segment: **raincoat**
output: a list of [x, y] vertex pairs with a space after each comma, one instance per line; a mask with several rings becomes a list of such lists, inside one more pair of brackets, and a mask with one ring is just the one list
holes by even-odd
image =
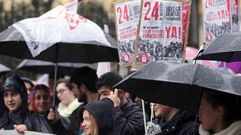
[[10, 130], [14, 129], [13, 125], [17, 124], [25, 124], [28, 130], [31, 131], [42, 132], [47, 133], [51, 133], [52, 131], [44, 117], [42, 116], [37, 113], [30, 112], [27, 107], [27, 91], [23, 82], [18, 76], [14, 75], [9, 77], [8, 77], [4, 83], [3, 88], [1, 92], [1, 99], [3, 96], [4, 91], [8, 91], [9, 90], [18, 92], [20, 94], [22, 102], [22, 105], [12, 113], [9, 113], [7, 108], [4, 104], [4, 108], [5, 110], [3, 114], [0, 118], [0, 129], [3, 130]]

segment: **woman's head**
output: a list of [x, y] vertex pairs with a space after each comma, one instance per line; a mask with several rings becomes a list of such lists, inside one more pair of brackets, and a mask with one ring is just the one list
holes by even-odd
[[178, 110], [178, 109], [168, 106], [162, 104], [152, 103], [155, 105], [153, 106], [155, 117], [159, 118], [163, 118], [167, 121], [170, 121], [173, 116], [175, 115]]
[[66, 106], [67, 106], [76, 98], [72, 90], [72, 87], [69, 81], [65, 80], [61, 80], [57, 82], [56, 85], [56, 90], [57, 96], [62, 104]]
[[48, 111], [50, 107], [51, 101], [51, 99], [49, 89], [46, 85], [41, 84], [37, 84], [39, 85], [34, 86], [31, 91], [32, 110], [36, 112], [43, 113], [49, 112]]
[[7, 108], [9, 112], [14, 112], [22, 108], [26, 110], [27, 108], [27, 93], [26, 88], [21, 78], [16, 75], [11, 75], [13, 76], [8, 77], [5, 81], [3, 85], [2, 95], [5, 107]]
[[98, 135], [98, 127], [97, 122], [93, 115], [88, 111], [86, 110], [84, 110], [83, 115], [83, 119], [82, 126], [84, 130], [85, 135]]
[[[88, 133], [86, 132], [94, 132], [96, 133], [98, 128], [98, 135], [113, 135], [113, 114], [114, 106], [113, 102], [109, 99], [107, 98], [106, 98], [93, 102], [89, 103], [83, 107], [84, 109], [83, 117], [84, 121], [82, 125], [86, 134]], [[97, 134], [92, 134], [95, 135]]]
[[204, 90], [202, 98], [199, 113], [200, 124], [201, 124], [203, 129], [209, 131], [216, 133], [224, 129], [230, 125], [233, 122], [241, 119], [240, 113], [241, 115], [240, 102], [240, 97], [238, 97], [234, 95], [222, 92], [217, 92], [213, 90]]

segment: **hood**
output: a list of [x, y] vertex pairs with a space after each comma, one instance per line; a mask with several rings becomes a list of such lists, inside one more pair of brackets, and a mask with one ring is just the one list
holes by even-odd
[[110, 99], [106, 98], [105, 99], [101, 99], [101, 100], [90, 103], [85, 106], [84, 105], [84, 110], [85, 109], [91, 113], [95, 118], [97, 121], [98, 126], [99, 130], [99, 135], [113, 135], [113, 117], [114, 105], [112, 101]]
[[22, 81], [20, 77], [16, 75], [11, 75], [13, 76], [9, 76], [5, 81], [3, 85], [3, 88], [1, 94], [3, 94], [5, 90], [6, 91], [15, 91], [19, 93], [20, 93], [22, 102], [25, 107], [27, 107], [27, 91], [23, 81]]

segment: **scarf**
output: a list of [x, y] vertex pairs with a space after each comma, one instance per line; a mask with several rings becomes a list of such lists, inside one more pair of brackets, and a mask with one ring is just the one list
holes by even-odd
[[[241, 120], [237, 121], [236, 121], [229, 125], [230, 126], [217, 133], [213, 134], [214, 135], [241, 135]], [[201, 126], [199, 126], [199, 131], [200, 135], [212, 135], [207, 131], [204, 130], [204, 128], [203, 130]]]
[[61, 116], [65, 117], [69, 117], [75, 109], [76, 109], [80, 106], [83, 105], [83, 102], [78, 102], [78, 99], [77, 98], [71, 102], [68, 106], [66, 106], [61, 103], [59, 103], [57, 111], [58, 111]]

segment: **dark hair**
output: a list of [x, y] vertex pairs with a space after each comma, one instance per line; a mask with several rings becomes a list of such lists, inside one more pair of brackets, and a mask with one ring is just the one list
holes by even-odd
[[2, 88], [1, 96], [3, 97], [4, 92], [10, 90], [18, 92], [20, 94], [22, 102], [22, 109], [26, 110], [27, 108], [27, 101], [28, 97], [26, 88], [23, 81], [22, 80], [19, 76], [15, 75], [12, 75], [8, 77], [5, 81], [3, 85], [3, 90]]
[[43, 84], [39, 84], [35, 85], [32, 89], [32, 91], [41, 90], [43, 90], [49, 92], [49, 87]]
[[28, 78], [26, 77], [21, 77], [21, 78], [25, 84], [26, 83], [27, 83], [31, 85], [31, 87], [35, 87], [34, 86], [33, 82]]
[[212, 108], [216, 109], [217, 107], [222, 106], [224, 109], [224, 119], [223, 117], [224, 122], [228, 125], [237, 120], [241, 120], [241, 97], [240, 97], [236, 95], [226, 93], [222, 92], [220, 92], [212, 90], [205, 90], [203, 94], [207, 101], [211, 104]]
[[114, 72], [109, 72], [104, 74], [97, 80], [96, 85], [96, 90], [97, 90], [102, 87], [104, 86], [107, 87], [111, 88], [120, 81], [122, 80], [122, 77], [118, 74]]
[[37, 110], [35, 104], [36, 100], [35, 102], [36, 98], [35, 100], [35, 93], [36, 95], [37, 91], [42, 90], [46, 92], [48, 97], [49, 102], [49, 106], [52, 100], [51, 99], [49, 88], [49, 87], [43, 84], [38, 84], [34, 86], [31, 91], [31, 99], [32, 105], [31, 103], [32, 109], [35, 113]]
[[80, 87], [82, 83], [83, 84], [87, 87], [88, 90], [95, 93], [97, 92], [95, 88], [95, 84], [97, 80], [98, 76], [97, 78], [96, 70], [92, 69], [88, 67], [83, 67], [81, 68], [80, 68], [74, 72], [72, 74], [70, 78], [70, 82], [73, 83], [77, 84], [78, 87]]

